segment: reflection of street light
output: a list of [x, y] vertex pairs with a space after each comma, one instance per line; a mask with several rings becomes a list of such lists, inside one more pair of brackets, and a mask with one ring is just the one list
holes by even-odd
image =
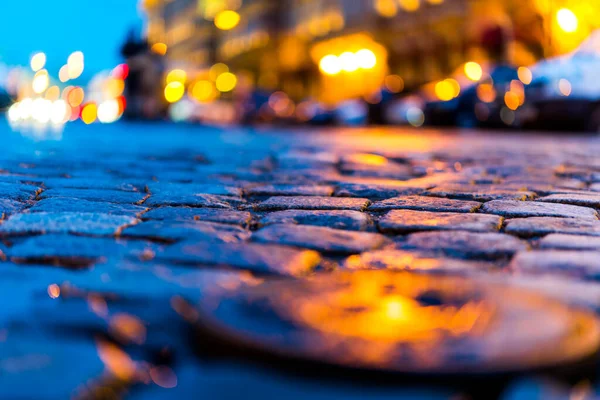
[[560, 28], [565, 32], [570, 33], [575, 32], [578, 28], [578, 19], [576, 15], [570, 10], [565, 8], [561, 8], [556, 14], [557, 21]]

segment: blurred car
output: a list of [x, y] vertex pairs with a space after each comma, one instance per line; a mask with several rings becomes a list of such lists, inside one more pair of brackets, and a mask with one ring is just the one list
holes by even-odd
[[[386, 116], [391, 123], [408, 124], [419, 126], [423, 124], [437, 126], [456, 126], [467, 127], [505, 125], [502, 113], [505, 93], [515, 89], [515, 82], [518, 78], [517, 68], [506, 65], [499, 65], [467, 63], [460, 67], [447, 79], [423, 85], [418, 91], [392, 103], [387, 109]], [[469, 64], [475, 68], [476, 74], [468, 70]]]
[[518, 118], [524, 125], [536, 128], [573, 130], [578, 129], [584, 129], [589, 131], [600, 132], [600, 31], [596, 31], [575, 51], [567, 55], [542, 61], [535, 65], [531, 69], [533, 77], [531, 84], [527, 86], [525, 92], [526, 102], [524, 106], [517, 111]]
[[441, 125], [450, 125], [468, 128], [484, 126], [489, 127], [506, 125], [506, 119], [502, 114], [505, 94], [511, 90], [511, 83], [514, 87], [514, 81], [518, 79], [517, 69], [508, 65], [496, 65], [488, 67], [489, 73], [483, 75], [479, 81], [467, 83], [455, 98], [448, 100], [439, 100], [428, 102], [425, 106], [424, 112], [426, 124]]

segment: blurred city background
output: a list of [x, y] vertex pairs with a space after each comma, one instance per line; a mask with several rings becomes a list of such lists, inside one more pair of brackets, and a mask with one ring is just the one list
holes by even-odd
[[[15, 55], [7, 44], [0, 75], [4, 91], [1, 101], [13, 128], [59, 127], [79, 119], [86, 124], [114, 122], [122, 118], [181, 121], [208, 124], [298, 124], [343, 125], [389, 124], [402, 125], [554, 129], [598, 131], [600, 124], [600, 10], [600, 2], [581, 0], [146, 0], [130, 2], [108, 2], [106, 18], [94, 18], [94, 26], [86, 27], [86, 18], [95, 11], [81, 6], [44, 6], [62, 18], [31, 18], [28, 32], [16, 33], [37, 43], [47, 33], [63, 29], [62, 44], [46, 49], [37, 44], [28, 49], [17, 39], [12, 47], [26, 48]], [[90, 54], [75, 46], [87, 43]], [[105, 57], [107, 43], [112, 53]], [[90, 65], [88, 57], [97, 60]]]

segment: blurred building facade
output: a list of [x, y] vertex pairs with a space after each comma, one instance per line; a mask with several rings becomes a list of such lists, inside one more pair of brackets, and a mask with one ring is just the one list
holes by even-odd
[[[331, 103], [359, 96], [367, 96], [387, 83], [392, 83], [396, 91], [444, 78], [469, 61], [511, 63], [517, 65], [529, 65], [542, 57], [569, 52], [599, 25], [600, 3], [583, 0], [146, 0], [144, 4], [148, 16], [147, 35], [150, 43], [164, 43], [168, 49], [166, 56], [170, 67], [185, 69], [191, 77], [204, 72], [216, 63], [224, 63], [250, 86], [268, 91], [282, 90], [295, 100], [312, 97]], [[223, 30], [216, 27], [213, 21], [222, 10], [234, 10], [239, 16], [239, 23], [231, 29]], [[559, 11], [568, 7], [577, 21], [561, 21]], [[396, 80], [388, 82], [390, 76]]]

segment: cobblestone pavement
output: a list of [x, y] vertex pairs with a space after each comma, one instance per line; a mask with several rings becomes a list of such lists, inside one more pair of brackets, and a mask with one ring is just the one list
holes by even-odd
[[[418, 293], [420, 305], [435, 306], [438, 300], [432, 289], [477, 297], [477, 288], [507, 283], [520, 292], [497, 302], [512, 319], [484, 329], [510, 337], [466, 333], [477, 321], [469, 321], [462, 346], [476, 360], [465, 365], [483, 370], [529, 368], [528, 350], [556, 344], [550, 361], [573, 360], [553, 335], [582, 307], [600, 310], [600, 220], [600, 140], [594, 137], [386, 130], [275, 131], [215, 130], [184, 126], [123, 125], [90, 127], [69, 126], [60, 141], [34, 140], [0, 128], [0, 287], [3, 299], [0, 309], [0, 399], [127, 398], [131, 399], [202, 398], [360, 399], [365, 398], [425, 399], [468, 398], [469, 390], [461, 384], [422, 379], [381, 383], [378, 376], [306, 366], [304, 357], [329, 364], [421, 372], [454, 365], [450, 360], [432, 360], [422, 351], [401, 366], [380, 357], [389, 347], [371, 348], [360, 342], [347, 349], [341, 341], [332, 349], [323, 341], [340, 332], [384, 343], [422, 338], [419, 326], [434, 321], [424, 332], [440, 332], [443, 314], [413, 316], [407, 337], [386, 336], [397, 325], [383, 326], [381, 320], [359, 319], [357, 326], [335, 325], [338, 317], [327, 313], [338, 306], [363, 316], [366, 307], [339, 298], [363, 296], [365, 282], [387, 282], [387, 271], [414, 271], [406, 280], [430, 289]], [[594, 392], [595, 382], [573, 386], [520, 373], [506, 382], [489, 384], [489, 398], [516, 399], [565, 399]], [[213, 288], [237, 293], [242, 285], [249, 304], [260, 294], [276, 305], [277, 319], [234, 303], [226, 316], [215, 312]], [[586, 313], [590, 346], [573, 353], [585, 357], [597, 346], [591, 313]], [[342, 297], [324, 296], [342, 281], [358, 290]], [[239, 343], [257, 331], [275, 344], [251, 343], [251, 350]], [[389, 319], [405, 317], [406, 303], [388, 303]], [[310, 342], [297, 342], [309, 322], [321, 330]], [[491, 340], [508, 340], [499, 355], [485, 353], [496, 344]], [[366, 360], [356, 349], [377, 351], [380, 356]], [[467, 321], [464, 316], [449, 323], [455, 331]], [[236, 334], [219, 337], [224, 328], [233, 327]], [[439, 341], [425, 348], [434, 353], [441, 348]], [[388, 282], [376, 290], [394, 290]], [[509, 353], [509, 365], [497, 361]], [[331, 304], [325, 311], [313, 305]], [[286, 355], [284, 362], [273, 353]], [[213, 325], [207, 315], [221, 323]]]

